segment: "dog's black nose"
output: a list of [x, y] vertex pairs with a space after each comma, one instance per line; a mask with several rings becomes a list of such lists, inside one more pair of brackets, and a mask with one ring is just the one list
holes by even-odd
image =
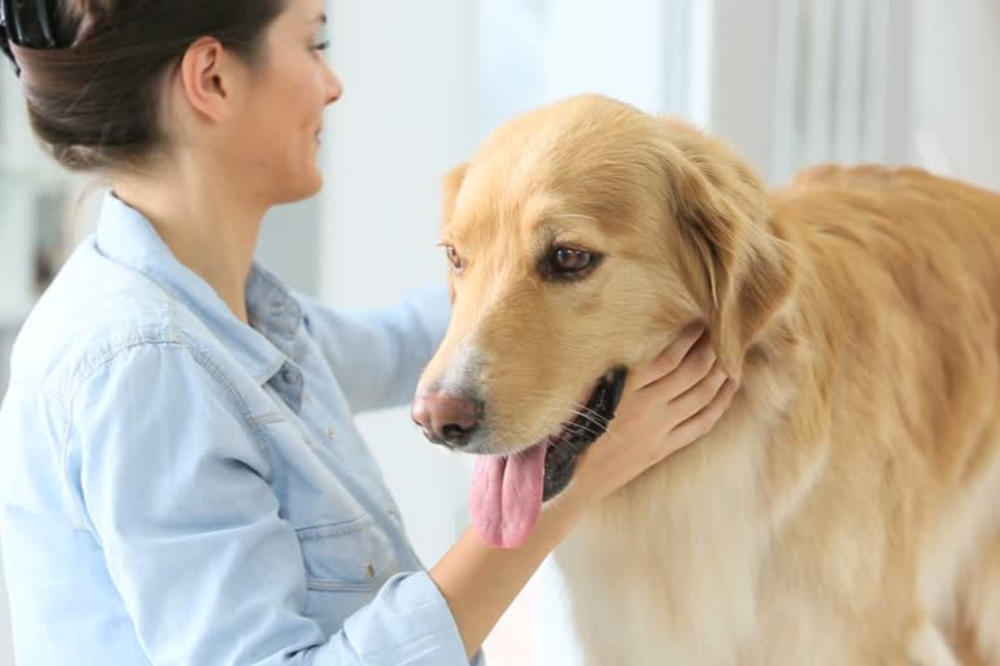
[[466, 446], [475, 430], [479, 427], [481, 404], [467, 397], [448, 394], [437, 391], [430, 391], [421, 394], [416, 397], [411, 414], [413, 421], [421, 427], [426, 437], [432, 442], [445, 445], [451, 448], [460, 448]]

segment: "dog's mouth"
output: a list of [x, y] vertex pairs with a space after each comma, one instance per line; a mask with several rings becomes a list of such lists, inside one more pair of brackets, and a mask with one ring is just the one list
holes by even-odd
[[557, 432], [547, 436], [536, 444], [509, 456], [478, 456], [470, 494], [470, 511], [475, 527], [484, 541], [496, 547], [517, 547], [523, 544], [535, 526], [543, 503], [562, 492], [571, 481], [579, 455], [605, 432], [614, 415], [622, 395], [627, 372], [624, 367], [615, 367], [600, 378], [585, 405], [577, 411], [571, 420], [562, 424]]
[[547, 501], [564, 490], [572, 478], [579, 455], [604, 433], [612, 420], [621, 398], [627, 374], [625, 367], [617, 367], [607, 372], [598, 382], [583, 409], [578, 412], [572, 420], [563, 424], [559, 432], [548, 437], [541, 445], [546, 447], [544, 470], [543, 501]]

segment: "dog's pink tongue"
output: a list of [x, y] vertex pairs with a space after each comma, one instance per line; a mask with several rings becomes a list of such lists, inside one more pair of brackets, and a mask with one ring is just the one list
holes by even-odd
[[546, 446], [538, 445], [510, 458], [482, 456], [477, 458], [470, 495], [470, 510], [476, 530], [484, 541], [493, 547], [514, 548], [523, 544], [536, 524], [541, 507], [543, 491], [543, 475]]

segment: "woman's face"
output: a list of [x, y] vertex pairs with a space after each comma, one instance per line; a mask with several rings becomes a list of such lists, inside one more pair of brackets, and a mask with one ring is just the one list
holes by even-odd
[[261, 60], [250, 76], [240, 112], [233, 117], [228, 138], [234, 149], [234, 169], [248, 168], [249, 184], [260, 197], [274, 204], [294, 201], [316, 195], [322, 184], [322, 176], [317, 162], [324, 108], [341, 97], [342, 85], [327, 63], [324, 54], [325, 43], [324, 28], [326, 19], [323, 0], [287, 0], [287, 8], [269, 27]]

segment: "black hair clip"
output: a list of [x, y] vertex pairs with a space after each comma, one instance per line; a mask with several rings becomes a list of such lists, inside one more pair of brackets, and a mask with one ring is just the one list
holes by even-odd
[[53, 49], [59, 47], [55, 38], [53, 0], [0, 0], [0, 50], [13, 62], [18, 77], [21, 70], [13, 55], [10, 45], [34, 49]]

